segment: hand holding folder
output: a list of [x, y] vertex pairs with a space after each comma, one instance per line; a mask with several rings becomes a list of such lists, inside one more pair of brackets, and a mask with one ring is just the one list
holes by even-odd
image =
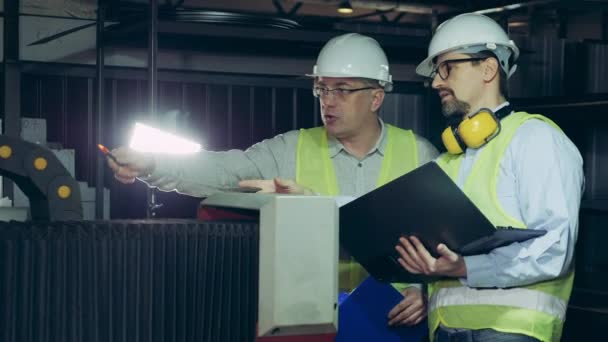
[[451, 250], [461, 255], [471, 255], [487, 253], [495, 248], [543, 235], [546, 231], [523, 229], [497, 229], [492, 224], [437, 164], [430, 162], [345, 205], [340, 208], [340, 246], [351, 255], [377, 280], [391, 282], [426, 282], [436, 280], [437, 277], [412, 274], [406, 271], [399, 263], [395, 246], [401, 236], [416, 236], [434, 257], [438, 256], [436, 249], [439, 244], [443, 243]]
[[339, 310], [338, 333], [335, 340], [337, 342], [381, 341], [385, 342], [412, 341], [410, 342], [422, 341], [428, 334], [428, 325], [426, 319], [413, 326], [402, 326], [392, 327], [388, 325], [387, 315], [404, 297], [389, 284], [383, 284], [368, 276], [340, 305]]
[[409, 272], [413, 274], [420, 274], [446, 276], [456, 278], [466, 277], [467, 269], [463, 257], [457, 253], [449, 249], [445, 244], [440, 244], [437, 248], [437, 252], [440, 254], [437, 258], [432, 256], [418, 238], [413, 236], [409, 237], [403, 237], [399, 239], [400, 244], [395, 247], [400, 256], [398, 260], [401, 265]]

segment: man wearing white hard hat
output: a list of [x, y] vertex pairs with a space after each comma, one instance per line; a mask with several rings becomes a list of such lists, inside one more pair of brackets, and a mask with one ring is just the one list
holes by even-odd
[[[515, 71], [519, 50], [495, 21], [481, 14], [463, 14], [446, 21], [437, 28], [430, 44], [428, 56], [416, 69], [418, 74], [431, 78], [433, 88], [438, 92], [448, 125], [442, 136], [447, 151], [435, 160], [498, 229], [512, 228], [545, 230], [546, 234], [537, 238], [495, 249], [487, 254], [462, 257], [443, 245], [425, 247], [414, 237], [403, 237], [396, 247], [403, 267], [411, 273], [442, 276], [446, 279], [429, 284], [429, 316], [430, 336], [437, 341], [559, 341], [574, 277], [573, 257], [578, 225], [578, 214], [584, 181], [581, 155], [575, 146], [554, 122], [543, 116], [513, 109], [506, 99], [506, 81]], [[434, 258], [426, 248], [436, 249], [440, 257]]]
[[[244, 151], [213, 152], [203, 151], [192, 157], [179, 157], [144, 155], [125, 148], [114, 149], [113, 154], [122, 166], [108, 159], [116, 178], [125, 183], [131, 183], [140, 178], [151, 186], [201, 197], [238, 185], [260, 187], [265, 192], [302, 193], [358, 197], [435, 158], [439, 152], [425, 139], [413, 133], [384, 123], [377, 115], [387, 92], [392, 90], [392, 81], [388, 61], [380, 45], [373, 38], [352, 33], [332, 38], [322, 49], [310, 77], [314, 79], [313, 94], [319, 98], [323, 127], [290, 131], [259, 143]], [[420, 290], [414, 286], [400, 289], [407, 296], [391, 313], [388, 323], [392, 325], [415, 325], [426, 317], [426, 308]], [[347, 257], [341, 260], [339, 281], [341, 290], [350, 291], [366, 277], [365, 271]]]

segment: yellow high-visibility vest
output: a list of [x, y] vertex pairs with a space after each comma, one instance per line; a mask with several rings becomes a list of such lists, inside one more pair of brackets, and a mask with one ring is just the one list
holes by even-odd
[[[434, 332], [440, 324], [447, 327], [471, 329], [483, 329], [488, 328], [500, 331], [528, 335], [543, 341], [559, 341], [566, 313], [567, 305], [572, 289], [574, 273], [573, 267], [571, 271], [559, 278], [521, 287], [501, 289], [477, 289], [464, 286], [457, 280], [444, 280], [429, 284], [429, 326], [431, 339]], [[538, 119], [547, 122], [561, 131], [553, 121], [541, 115], [533, 115], [523, 112], [516, 112], [501, 120], [501, 133], [489, 142], [477, 158], [465, 182], [463, 190], [494, 226], [509, 226], [523, 229], [527, 228], [525, 224], [507, 214], [498, 201], [497, 193], [498, 172], [504, 154], [516, 130], [527, 120]], [[452, 155], [445, 153], [438, 158], [438, 164], [455, 182], [458, 178], [460, 165], [464, 155]]]
[[[310, 129], [300, 129], [297, 150], [296, 182], [311, 189], [320, 194], [334, 196], [339, 195], [337, 176], [329, 152], [327, 134], [323, 126]], [[381, 186], [414, 169], [418, 166], [418, 152], [415, 136], [411, 130], [405, 130], [386, 124], [387, 132], [387, 143], [378, 180], [376, 186]], [[339, 286], [341, 290], [350, 291], [360, 284], [367, 275], [366, 271], [350, 257], [344, 261], [341, 257], [339, 268]]]

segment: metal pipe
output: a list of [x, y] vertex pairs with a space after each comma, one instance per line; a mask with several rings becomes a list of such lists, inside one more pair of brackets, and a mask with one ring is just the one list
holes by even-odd
[[[149, 6], [148, 51], [148, 108], [150, 117], [152, 121], [155, 121], [157, 117], [157, 64], [158, 36], [157, 32], [158, 16], [158, 7], [157, 0], [150, 0]], [[154, 218], [156, 209], [160, 206], [156, 202], [155, 188], [151, 188], [147, 187], [147, 199], [146, 218]]]
[[536, 1], [531, 1], [516, 3], [508, 5], [501, 6], [476, 10], [475, 13], [484, 14], [488, 14], [502, 12], [515, 10], [527, 7], [545, 5], [556, 2], [560, 0], [534, 0]]
[[[446, 1], [443, 3], [430, 3], [426, 1], [407, 1], [391, 0], [351, 0], [350, 3], [353, 8], [373, 9], [382, 11], [391, 10], [398, 12], [404, 12], [423, 15], [433, 15], [433, 12], [438, 13], [442, 19], [451, 17], [464, 12], [474, 12], [482, 14], [487, 14], [517, 10], [526, 7], [547, 5], [553, 3], [559, 2], [559, 0], [542, 0], [522, 1], [506, 5], [491, 7], [478, 6], [477, 8], [468, 8], [464, 10], [460, 7], [455, 6]], [[329, 6], [337, 6], [341, 1], [315, 0], [299, 0], [300, 3], [304, 3]]]
[[[4, 52], [3, 75], [3, 91], [4, 105], [2, 117], [2, 133], [12, 137], [20, 137], [21, 133], [21, 72], [19, 46], [19, 16], [20, 0], [14, 0], [12, 1], [5, 1], [4, 8], [4, 25], [3, 36], [4, 44], [3, 48]], [[14, 198], [14, 182], [8, 177], [3, 177], [0, 189], [3, 196], [8, 196], [12, 201]]]
[[527, 8], [539, 6], [550, 5], [548, 4], [559, 2], [559, 0], [531, 0], [533, 1], [522, 2], [499, 6], [493, 7], [489, 7], [479, 6], [475, 8], [469, 8], [463, 11], [462, 9], [440, 13], [440, 21], [445, 20], [462, 13], [468, 12], [472, 12], [485, 15], [498, 13], [503, 12], [509, 12], [524, 9], [522, 8]]
[[12, 81], [13, 71], [17, 71], [15, 80], [20, 81], [20, 70], [19, 63], [20, 59], [19, 42], [19, 12], [20, 0], [6, 1], [4, 12], [4, 28], [3, 33], [4, 47], [4, 67], [5, 95], [12, 95], [4, 98], [4, 122], [3, 124], [5, 129], [4, 134], [12, 136], [19, 137], [20, 133], [20, 97], [13, 94], [19, 95], [20, 83], [7, 83]]
[[149, 8], [148, 49], [148, 108], [150, 115], [153, 120], [156, 119], [157, 82], [157, 61], [158, 39], [157, 35], [158, 17], [158, 9], [157, 0], [150, 0]]
[[[456, 10], [457, 8], [452, 5], [444, 4], [436, 4], [434, 5], [424, 1], [408, 1], [407, 4], [403, 1], [393, 0], [395, 1], [385, 0], [351, 0], [350, 3], [354, 9], [359, 8], [381, 10], [391, 10], [398, 12], [405, 12], [409, 13], [431, 15], [434, 9], [440, 9], [443, 11], [447, 11]], [[328, 2], [327, 0], [299, 0], [299, 2], [313, 4], [331, 6], [337, 6], [341, 1]]]

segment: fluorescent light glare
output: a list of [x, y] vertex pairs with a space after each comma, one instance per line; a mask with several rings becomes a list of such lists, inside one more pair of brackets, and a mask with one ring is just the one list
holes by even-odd
[[342, 1], [339, 5], [337, 11], [342, 14], [349, 14], [353, 13], [353, 9], [350, 3], [350, 1], [346, 0], [348, 1]]
[[129, 146], [136, 151], [173, 154], [186, 154], [199, 152], [201, 149], [201, 145], [183, 138], [140, 123], [136, 123], [135, 127]]

